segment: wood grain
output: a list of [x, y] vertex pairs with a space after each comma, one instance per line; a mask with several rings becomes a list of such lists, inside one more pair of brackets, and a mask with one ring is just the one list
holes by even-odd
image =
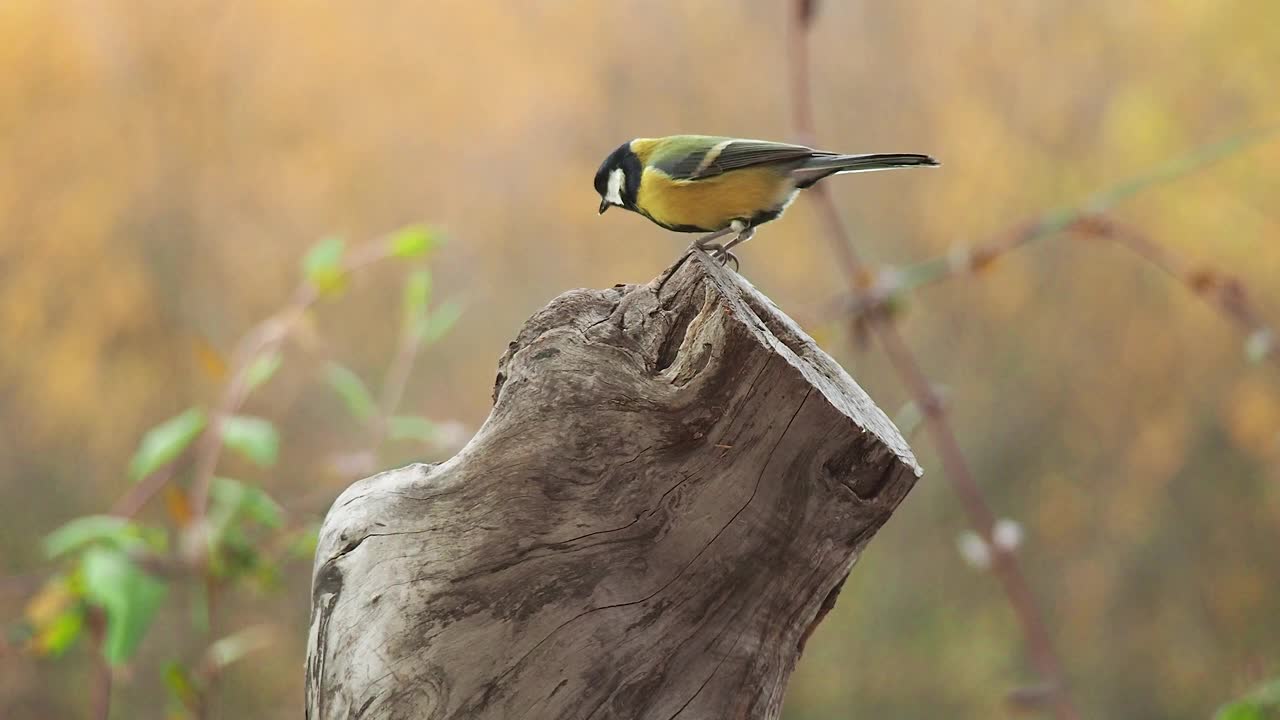
[[307, 716], [313, 720], [654, 718], [660, 720], [778, 718], [787, 681], [809, 634], [830, 607], [859, 552], [912, 487], [921, 471], [897, 430], [840, 366], [748, 282], [696, 251], [648, 284], [566, 292], [531, 317], [500, 361], [491, 416], [467, 446], [446, 463], [400, 468], [356, 482], [336, 500], [324, 523], [316, 556], [307, 666]]

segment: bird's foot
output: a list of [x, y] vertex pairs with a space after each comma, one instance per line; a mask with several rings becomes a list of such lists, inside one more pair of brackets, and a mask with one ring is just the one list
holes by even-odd
[[712, 253], [718, 252], [723, 249], [723, 245], [714, 241], [735, 231], [733, 227], [728, 227], [697, 238], [691, 245], [705, 252]]
[[[742, 221], [734, 221], [730, 226], [696, 239], [691, 246], [709, 254], [714, 259], [725, 265], [732, 261], [735, 272], [739, 269], [740, 263], [737, 257], [729, 250], [734, 246], [750, 238], [754, 233], [754, 229], [746, 226]], [[732, 233], [737, 233], [733, 239], [724, 244], [713, 241]]]
[[734, 270], [737, 271], [740, 264], [738, 259], [733, 253], [728, 250], [728, 246], [723, 244], [714, 242], [706, 243], [696, 241], [690, 246], [705, 252], [722, 265], [726, 265], [729, 261], [733, 262]]
[[740, 267], [739, 259], [731, 252], [726, 249], [722, 249], [712, 256], [719, 261], [722, 266], [727, 266], [731, 260], [734, 272], [738, 272]]
[[744, 226], [737, 228], [737, 235], [730, 241], [718, 249], [717, 254], [721, 260], [722, 264], [726, 264], [729, 259], [733, 260], [735, 273], [738, 271], [740, 266], [737, 257], [730, 252], [732, 248], [751, 239], [755, 233], [755, 228]]

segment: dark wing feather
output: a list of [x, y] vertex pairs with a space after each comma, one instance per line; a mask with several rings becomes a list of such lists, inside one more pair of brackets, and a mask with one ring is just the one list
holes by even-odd
[[722, 147], [718, 144], [704, 150], [685, 155], [677, 161], [660, 168], [673, 178], [693, 180], [715, 176], [730, 170], [765, 164], [794, 162], [832, 154], [802, 146], [756, 140], [744, 140], [734, 139]]

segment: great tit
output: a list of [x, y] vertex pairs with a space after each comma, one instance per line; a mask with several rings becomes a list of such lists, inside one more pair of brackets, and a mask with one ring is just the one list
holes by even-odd
[[[824, 178], [836, 174], [940, 165], [935, 159], [923, 154], [841, 154], [795, 145], [760, 140], [694, 135], [676, 135], [659, 138], [637, 138], [621, 145], [606, 158], [595, 175], [594, 186], [601, 198], [599, 214], [616, 205], [643, 215], [660, 226], [673, 231], [710, 233], [694, 242], [699, 248], [715, 253], [723, 262], [733, 257], [728, 250], [752, 237], [757, 226], [781, 216], [799, 191], [810, 187]], [[731, 233], [736, 236], [722, 244], [712, 242]]]

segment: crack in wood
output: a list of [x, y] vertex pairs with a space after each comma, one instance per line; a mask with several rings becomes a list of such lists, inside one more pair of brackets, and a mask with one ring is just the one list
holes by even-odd
[[519, 719], [776, 720], [787, 678], [811, 633], [831, 607], [858, 551], [903, 500], [919, 470], [897, 431], [843, 370], [749, 282], [693, 250], [650, 284], [567, 292], [533, 315], [500, 359], [492, 415], [464, 450], [447, 463], [389, 471], [355, 484], [329, 510], [317, 548], [307, 666], [307, 715], [310, 720]]

